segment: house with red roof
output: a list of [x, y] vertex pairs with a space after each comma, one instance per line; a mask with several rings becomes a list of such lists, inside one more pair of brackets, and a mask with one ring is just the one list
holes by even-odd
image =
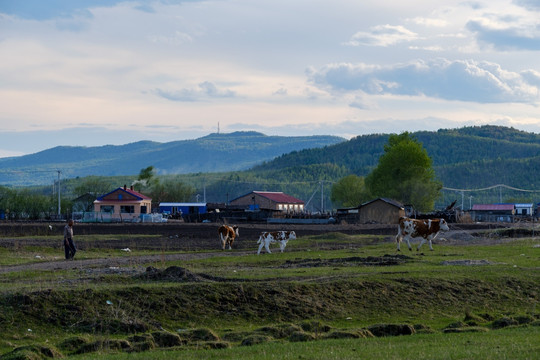
[[301, 200], [281, 192], [257, 191], [253, 191], [230, 201], [230, 205], [242, 207], [252, 210], [267, 210], [280, 211], [286, 213], [300, 213], [304, 212], [305, 203]]
[[142, 215], [151, 213], [151, 205], [152, 199], [134, 190], [133, 187], [128, 188], [125, 184], [124, 187], [120, 187], [108, 193], [97, 198], [94, 202], [94, 212], [100, 215], [102, 221], [119, 221], [136, 222], [140, 221]]
[[486, 222], [513, 222], [514, 215], [516, 214], [516, 209], [515, 204], [504, 203], [506, 204], [474, 204], [471, 211], [471, 217], [473, 221]]

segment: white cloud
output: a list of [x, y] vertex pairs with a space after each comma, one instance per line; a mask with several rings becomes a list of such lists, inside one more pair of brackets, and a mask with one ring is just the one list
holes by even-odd
[[370, 32], [358, 32], [352, 36], [350, 40], [345, 45], [357, 46], [361, 45], [380, 46], [384, 47], [394, 45], [401, 42], [408, 42], [417, 39], [418, 35], [411, 31], [400, 25], [380, 25], [370, 28]]
[[444, 27], [449, 25], [449, 23], [447, 20], [439, 18], [414, 17], [416, 18], [410, 19], [410, 21], [418, 25], [420, 25], [428, 27]]
[[347, 92], [359, 91], [375, 95], [389, 94], [407, 96], [425, 96], [449, 100], [484, 103], [500, 103], [513, 102], [536, 103], [538, 99], [538, 88], [536, 84], [526, 81], [531, 77], [503, 70], [498, 64], [468, 60], [451, 61], [444, 59], [436, 59], [428, 61], [418, 61], [402, 64], [396, 64], [389, 66], [344, 63], [327, 65], [312, 74], [310, 78], [314, 84], [330, 91]]
[[[383, 132], [404, 120], [419, 126], [437, 126], [509, 119], [523, 128], [535, 129], [540, 117], [537, 113], [540, 66], [537, 61], [540, 20], [537, 3], [530, 0], [501, 0], [466, 2], [460, 0], [355, 2], [347, 0], [324, 1], [180, 0], [1, 0], [0, 5], [0, 143], [14, 133], [78, 128], [82, 124], [110, 130], [111, 137], [103, 136], [104, 132], [69, 132], [80, 145], [106, 138], [110, 142], [118, 131], [133, 130], [130, 139], [162, 139], [174, 136], [181, 138], [215, 130], [217, 120], [223, 129], [259, 127], [271, 134], [353, 134], [357, 131]], [[33, 147], [46, 140], [28, 133]], [[51, 136], [47, 140], [62, 141], [63, 136]], [[433, 119], [422, 122], [413, 119]], [[435, 119], [444, 119], [439, 125]]]

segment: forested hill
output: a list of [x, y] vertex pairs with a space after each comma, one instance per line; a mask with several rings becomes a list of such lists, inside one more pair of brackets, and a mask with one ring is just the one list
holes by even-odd
[[[521, 131], [512, 128], [497, 126], [479, 126], [445, 130], [433, 132], [423, 131], [412, 133], [423, 145], [432, 159], [436, 174], [446, 187], [463, 188], [477, 188], [502, 183], [513, 186], [531, 189], [540, 189], [540, 135]], [[254, 172], [276, 171], [316, 165], [331, 164], [345, 167], [345, 172], [365, 176], [376, 166], [388, 139], [389, 134], [374, 134], [355, 137], [349, 141], [319, 149], [297, 151], [280, 156], [272, 161], [266, 162], [253, 168]]]
[[142, 141], [119, 146], [110, 145], [95, 147], [74, 147], [60, 146], [30, 155], [0, 159], [0, 184], [15, 185], [25, 185], [48, 184], [54, 181], [59, 169], [62, 173], [62, 178], [84, 177], [90, 175], [104, 176], [135, 175], [148, 166], [154, 166], [158, 174], [180, 174], [206, 172], [219, 172], [245, 170], [261, 162], [292, 151], [328, 146], [345, 141], [344, 138], [333, 136], [269, 136], [256, 132], [235, 132], [231, 133], [216, 133], [196, 139], [162, 143], [147, 141]]

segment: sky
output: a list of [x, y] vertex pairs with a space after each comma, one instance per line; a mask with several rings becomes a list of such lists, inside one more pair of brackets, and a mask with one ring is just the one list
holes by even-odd
[[540, 134], [540, 0], [431, 1], [283, 0], [0, 0], [0, 157], [25, 155], [57, 146], [83, 146], [120, 145], [142, 140], [165, 142], [198, 138], [215, 132], [258, 131], [268, 135], [294, 136], [305, 135], [335, 135], [347, 138], [367, 134], [456, 128], [489, 124], [506, 126]]

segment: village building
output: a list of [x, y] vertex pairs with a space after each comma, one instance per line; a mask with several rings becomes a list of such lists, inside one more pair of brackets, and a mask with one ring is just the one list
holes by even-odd
[[230, 206], [241, 206], [246, 209], [254, 211], [257, 210], [271, 210], [289, 214], [304, 213], [305, 202], [301, 200], [281, 192], [253, 191], [230, 201]]
[[513, 222], [513, 218], [516, 212], [515, 211], [516, 208], [514, 204], [474, 204], [471, 211], [471, 217], [472, 221], [477, 222]]
[[141, 220], [142, 216], [151, 213], [151, 207], [152, 199], [134, 190], [133, 187], [127, 188], [126, 186], [120, 187], [108, 193], [97, 198], [94, 202], [94, 212], [99, 215], [98, 221], [118, 221], [137, 222]]
[[172, 216], [173, 217], [180, 217], [183, 215], [192, 215], [203, 214], [207, 212], [207, 203], [197, 203], [167, 202], [163, 202], [159, 204], [159, 212], [163, 214]]
[[399, 217], [406, 216], [405, 207], [401, 204], [394, 200], [386, 198], [378, 198], [364, 203], [355, 208], [339, 209], [338, 208], [337, 215], [340, 220], [353, 223], [370, 224], [397, 224], [399, 221]]
[[514, 203], [515, 209], [515, 214], [517, 215], [528, 216], [532, 216], [534, 213], [534, 204], [532, 203], [516, 203], [515, 205]]

